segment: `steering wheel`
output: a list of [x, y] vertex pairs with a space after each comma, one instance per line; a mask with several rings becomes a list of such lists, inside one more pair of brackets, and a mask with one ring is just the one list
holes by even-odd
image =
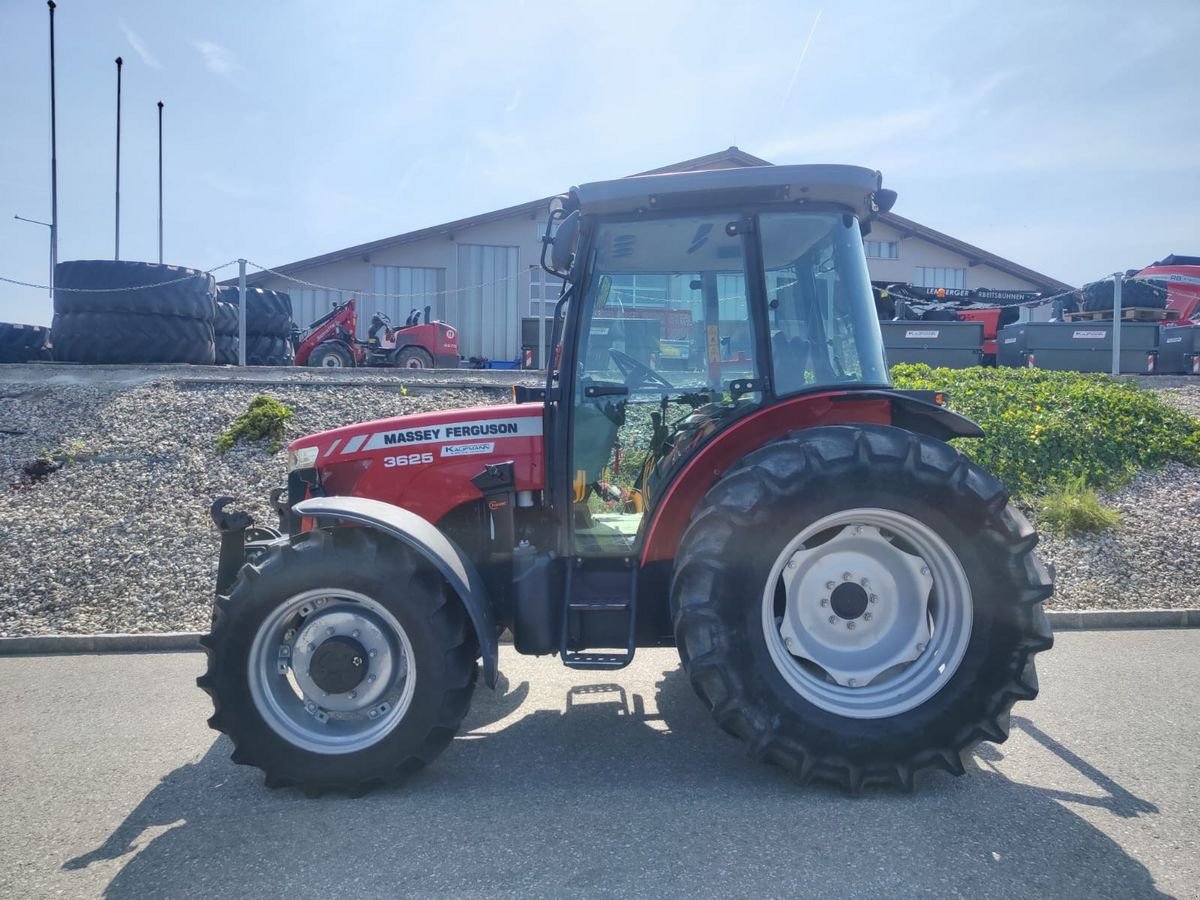
[[645, 384], [659, 387], [668, 391], [675, 391], [676, 387], [657, 372], [633, 357], [619, 350], [610, 348], [609, 352], [612, 359], [625, 379], [627, 388], [631, 391]]

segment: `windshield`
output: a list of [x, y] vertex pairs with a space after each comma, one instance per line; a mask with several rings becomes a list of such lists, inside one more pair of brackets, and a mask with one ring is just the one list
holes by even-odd
[[768, 213], [758, 217], [771, 332], [772, 382], [779, 396], [810, 388], [855, 383], [884, 386], [890, 385], [859, 226], [855, 218], [836, 213]]

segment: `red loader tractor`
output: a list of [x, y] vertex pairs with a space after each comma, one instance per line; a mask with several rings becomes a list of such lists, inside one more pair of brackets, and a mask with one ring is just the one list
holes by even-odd
[[300, 337], [296, 346], [296, 365], [334, 368], [376, 366], [412, 368], [457, 368], [459, 363], [457, 329], [443, 322], [430, 320], [430, 308], [412, 311], [404, 326], [393, 328], [387, 316], [378, 312], [373, 315], [366, 343], [355, 338], [357, 326], [356, 298], [334, 304], [331, 311], [311, 325], [307, 333]]
[[[406, 779], [446, 749], [467, 711], [480, 669], [488, 687], [496, 685], [500, 632], [509, 628], [518, 654], [555, 654], [570, 668], [613, 671], [630, 663], [638, 647], [675, 646], [695, 690], [720, 727], [745, 743], [751, 757], [783, 767], [801, 783], [818, 778], [854, 791], [875, 783], [910, 789], [921, 770], [939, 768], [958, 775], [977, 742], [1006, 740], [1012, 704], [1039, 692], [1033, 658], [1053, 643], [1042, 605], [1052, 592], [1052, 576], [1033, 553], [1038, 536], [999, 483], [946, 441], [981, 436], [978, 426], [943, 407], [943, 396], [895, 391], [885, 364], [861, 237], [874, 215], [896, 201], [875, 170], [825, 165], [767, 167], [647, 176], [582, 185], [555, 201], [542, 264], [565, 282], [552, 325], [552, 365], [543, 388], [514, 388], [514, 403], [366, 422], [298, 439], [288, 447], [288, 484], [274, 493], [279, 529], [258, 527], [219, 497], [212, 514], [222, 534], [207, 671], [198, 681], [215, 702], [210, 725], [232, 737], [235, 761], [264, 769], [268, 785], [355, 792]], [[701, 341], [662, 370], [663, 356], [636, 339], [613, 287], [635, 278], [656, 283], [701, 326]]]

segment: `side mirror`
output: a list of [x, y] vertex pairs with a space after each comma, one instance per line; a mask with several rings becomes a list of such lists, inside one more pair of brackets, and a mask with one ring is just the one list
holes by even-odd
[[[550, 273], [564, 278], [568, 275], [574, 256], [578, 239], [580, 218], [578, 209], [565, 216], [552, 238], [549, 233], [556, 216], [552, 215], [547, 227], [547, 233], [543, 237], [542, 266]], [[549, 250], [549, 262], [547, 262], [547, 246]]]

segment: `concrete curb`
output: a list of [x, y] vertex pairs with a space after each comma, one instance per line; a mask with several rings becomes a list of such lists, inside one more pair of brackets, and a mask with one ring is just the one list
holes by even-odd
[[[73, 634], [0, 637], [0, 657], [17, 655], [191, 651], [200, 650], [201, 632], [173, 632], [167, 633], [78, 635]], [[1131, 610], [1047, 611], [1047, 617], [1056, 631], [1081, 630], [1168, 628], [1200, 628], [1200, 609], [1148, 609]], [[511, 643], [509, 637], [501, 643]]]
[[1138, 628], [1181, 628], [1200, 627], [1200, 609], [1138, 609], [1126, 610], [1047, 611], [1047, 615], [1053, 628], [1060, 630], [1133, 629]]

